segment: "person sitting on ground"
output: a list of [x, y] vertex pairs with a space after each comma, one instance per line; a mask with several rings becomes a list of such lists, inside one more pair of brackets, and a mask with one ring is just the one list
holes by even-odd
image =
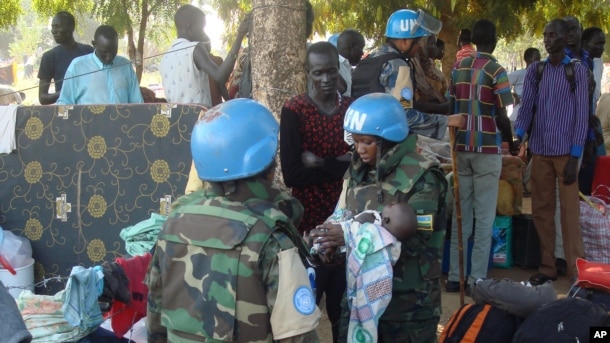
[[[357, 215], [353, 219], [341, 221], [337, 223], [328, 222], [319, 227], [323, 229], [328, 226], [340, 225], [343, 232], [347, 250], [347, 270], [346, 268], [348, 306], [351, 313], [348, 331], [348, 337], [357, 337], [357, 332], [367, 332], [376, 336], [378, 323], [380, 318], [390, 302], [392, 294], [393, 265], [398, 261], [401, 251], [401, 241], [407, 240], [416, 235], [418, 227], [417, 215], [411, 206], [406, 203], [392, 203], [383, 207], [381, 212], [373, 210], [366, 210]], [[324, 258], [333, 259], [333, 249], [327, 249], [322, 253]]]

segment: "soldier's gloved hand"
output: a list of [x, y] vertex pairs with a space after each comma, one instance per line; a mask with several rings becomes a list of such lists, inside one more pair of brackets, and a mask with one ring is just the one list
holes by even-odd
[[575, 182], [577, 177], [578, 169], [578, 157], [570, 156], [570, 157], [564, 168], [562, 176], [563, 178], [563, 182], [564, 184], [569, 185]]

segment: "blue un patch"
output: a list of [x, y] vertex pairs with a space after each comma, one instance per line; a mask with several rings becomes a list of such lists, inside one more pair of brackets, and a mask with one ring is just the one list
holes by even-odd
[[301, 286], [294, 292], [293, 301], [294, 306], [299, 313], [305, 315], [309, 315], [313, 313], [315, 309], [315, 300], [312, 293], [311, 289], [304, 286]]

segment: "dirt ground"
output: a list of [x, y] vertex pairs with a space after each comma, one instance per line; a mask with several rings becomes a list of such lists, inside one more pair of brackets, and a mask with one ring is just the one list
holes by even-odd
[[[517, 281], [524, 281], [537, 272], [536, 269], [523, 269], [514, 265], [511, 269], [493, 268], [489, 270], [488, 277], [498, 279], [503, 279], [508, 278]], [[443, 287], [442, 298], [442, 313], [439, 325], [439, 336], [450, 317], [460, 306], [460, 297], [459, 293], [449, 293], [445, 292]], [[322, 320], [318, 329], [318, 333], [320, 338], [320, 342], [325, 343], [332, 343], [332, 336], [329, 321], [323, 308], [324, 300], [321, 300]], [[567, 294], [571, 285], [566, 276], [560, 276], [554, 283], [555, 290], [558, 295]], [[531, 213], [530, 198], [523, 198], [523, 213]], [[474, 303], [470, 297], [464, 296], [464, 303]], [[442, 279], [443, 286], [447, 278], [447, 277], [445, 274]]]

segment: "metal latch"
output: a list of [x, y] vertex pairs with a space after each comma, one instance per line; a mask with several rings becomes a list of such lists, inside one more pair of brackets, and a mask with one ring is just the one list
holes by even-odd
[[177, 107], [177, 104], [166, 103], [162, 103], [164, 104], [161, 104], [159, 109], [159, 113], [167, 117], [167, 118], [171, 118], [172, 113], [172, 109]]
[[61, 194], [61, 196], [56, 198], [56, 219], [61, 219], [62, 223], [67, 221], [67, 213], [71, 212], [71, 204], [67, 202], [67, 198], [66, 194]]
[[170, 195], [165, 195], [164, 197], [160, 199], [160, 214], [164, 216], [168, 216], [170, 214], [171, 210], [172, 196]]
[[65, 120], [69, 118], [69, 110], [73, 110], [73, 106], [61, 105], [59, 106], [58, 107], [58, 117], [62, 118]]

